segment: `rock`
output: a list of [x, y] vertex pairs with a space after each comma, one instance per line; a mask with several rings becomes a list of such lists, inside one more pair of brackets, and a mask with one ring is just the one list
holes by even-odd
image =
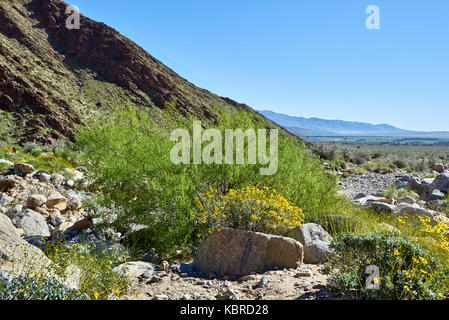
[[151, 263], [157, 263], [159, 261], [159, 257], [156, 251], [152, 248], [150, 251], [143, 256], [143, 261]]
[[378, 197], [373, 195], [368, 195], [368, 196], [361, 198], [358, 199], [353, 202], [358, 203], [362, 205], [365, 205], [371, 202], [379, 202], [388, 200], [382, 197]]
[[187, 301], [185, 300], [192, 300], [192, 298], [189, 294], [184, 294], [181, 298], [181, 300]]
[[25, 175], [33, 173], [35, 170], [33, 166], [28, 164], [22, 163], [17, 163], [15, 164], [14, 165], [14, 169], [15, 169], [21, 174]]
[[443, 173], [439, 175], [438, 175], [431, 185], [431, 188], [432, 190], [437, 189], [444, 193], [448, 193], [449, 191], [449, 173]]
[[51, 219], [51, 221], [52, 225], [56, 227], [60, 226], [62, 224], [66, 221], [64, 217], [60, 216], [57, 216]]
[[354, 198], [354, 200], [358, 200], [364, 198], [368, 197], [367, 196], [366, 194], [362, 192], [362, 193], [357, 194]]
[[302, 270], [295, 274], [295, 278], [308, 277], [313, 277], [313, 272], [310, 270]]
[[408, 204], [415, 204], [416, 202], [414, 198], [410, 196], [406, 196], [399, 198], [396, 203], [399, 204], [403, 203]]
[[14, 199], [8, 196], [4, 196], [0, 198], [0, 207], [3, 206], [5, 206], [12, 202]]
[[146, 283], [148, 284], [151, 284], [161, 282], [162, 280], [163, 279], [159, 276], [156, 275], [152, 276], [150, 280]]
[[27, 207], [33, 210], [41, 206], [47, 202], [47, 200], [45, 196], [38, 194], [36, 194], [29, 197], [26, 202]]
[[263, 276], [259, 281], [257, 285], [255, 286], [258, 288], [262, 288], [267, 286], [269, 282], [269, 279], [267, 277]]
[[62, 185], [65, 181], [65, 179], [63, 175], [59, 174], [53, 174], [51, 177], [51, 182], [52, 180], [53, 184], [58, 185]]
[[304, 263], [311, 264], [318, 264], [322, 263], [326, 261], [332, 256], [333, 252], [330, 248], [330, 245], [333, 239], [319, 224], [310, 223], [299, 226], [292, 230], [289, 236], [294, 239], [299, 241], [303, 245], [304, 255]]
[[263, 271], [278, 266], [282, 268], [295, 268], [302, 264], [303, 258], [303, 249], [301, 243], [293, 239], [284, 237], [234, 229], [225, 229], [220, 232], [213, 233], [204, 241], [200, 245], [194, 260], [193, 266], [200, 271], [207, 273], [215, 272], [222, 276], [233, 276], [240, 277], [249, 274], [253, 271]]
[[67, 206], [67, 199], [58, 192], [53, 192], [48, 196], [46, 204], [48, 206], [46, 207], [58, 209], [59, 211], [63, 211], [66, 210]]
[[440, 163], [436, 164], [432, 167], [432, 171], [433, 170], [439, 173], [443, 173], [445, 169], [445, 168], [444, 164]]
[[16, 214], [22, 211], [23, 211], [23, 205], [17, 204], [10, 208], [6, 213], [7, 216], [12, 219]]
[[255, 280], [255, 276], [253, 275], [245, 275], [247, 276], [240, 277], [238, 280], [238, 281], [243, 282], [248, 281]]
[[399, 210], [397, 214], [400, 216], [402, 216], [406, 215], [412, 218], [416, 218], [417, 216], [434, 218], [435, 217], [439, 215], [437, 212], [430, 210], [425, 209], [416, 204], [415, 205], [411, 205], [403, 204], [405, 205], [398, 206]]
[[16, 214], [12, 219], [13, 224], [18, 228], [22, 228], [25, 232], [25, 236], [50, 236], [50, 232], [46, 221], [41, 214], [29, 209], [26, 209]]
[[8, 236], [10, 236], [20, 238], [21, 236], [20, 232], [19, 231], [13, 224], [10, 218], [5, 215], [1, 214], [0, 215], [0, 234], [2, 233]]
[[169, 300], [169, 297], [166, 295], [161, 294], [159, 295], [155, 295], [153, 298], [153, 300], [157, 300], [161, 301], [164, 300]]
[[164, 262], [163, 260], [159, 266], [161, 271], [166, 271], [168, 270], [170, 265], [169, 264], [168, 262], [164, 260]]
[[422, 191], [424, 193], [429, 193], [434, 189], [438, 189], [436, 188], [432, 188], [432, 184], [434, 183], [435, 179], [436, 178], [426, 178], [421, 181]]
[[377, 213], [393, 213], [396, 208], [394, 205], [386, 204], [388, 203], [378, 202], [369, 202], [368, 205], [374, 209]]
[[0, 177], [0, 189], [11, 189], [15, 187], [17, 182], [13, 176], [6, 176], [4, 177]]
[[127, 262], [120, 265], [114, 268], [113, 271], [118, 272], [122, 272], [127, 276], [131, 278], [136, 278], [145, 273], [146, 272], [150, 272], [152, 273], [155, 269], [153, 264], [145, 262], [140, 261], [137, 261], [133, 262]]
[[424, 197], [425, 202], [426, 201], [430, 201], [443, 200], [445, 199], [445, 196], [440, 190], [436, 189], [431, 192], [431, 193]]
[[423, 188], [421, 182], [418, 178], [412, 178], [407, 184], [407, 188], [408, 188], [418, 193], [418, 194], [422, 194], [423, 192]]
[[0, 273], [5, 273], [13, 275], [24, 275], [37, 274], [43, 276], [56, 278], [72, 289], [79, 289], [81, 272], [79, 269], [71, 265], [68, 266], [62, 278], [56, 275], [51, 271], [56, 269], [52, 267], [52, 263], [41, 250], [34, 246], [29, 244], [18, 235], [18, 231], [14, 229], [11, 222], [4, 219], [10, 219], [5, 216], [0, 216]]
[[33, 176], [35, 177], [40, 181], [46, 183], [50, 183], [51, 181], [51, 175], [44, 172], [39, 172]]
[[69, 180], [66, 182], [66, 186], [72, 188], [75, 184], [74, 180]]
[[67, 205], [66, 206], [67, 210], [72, 211], [76, 211], [81, 208], [82, 204], [80, 198], [76, 197], [72, 197], [67, 201]]

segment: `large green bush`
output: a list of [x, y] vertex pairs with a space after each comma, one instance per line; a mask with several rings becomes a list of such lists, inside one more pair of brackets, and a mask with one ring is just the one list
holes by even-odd
[[[259, 175], [260, 164], [254, 165], [245, 164], [237, 165], [175, 165], [170, 160], [170, 152], [174, 143], [169, 140], [169, 129], [160, 127], [146, 112], [129, 105], [125, 107], [119, 107], [106, 117], [97, 117], [90, 122], [85, 130], [80, 133], [77, 140], [77, 148], [83, 152], [85, 165], [95, 174], [96, 182], [95, 186], [100, 188], [107, 202], [113, 202], [122, 208], [123, 213], [116, 222], [117, 226], [124, 227], [133, 222], [149, 226], [147, 242], [138, 244], [147, 248], [154, 247], [160, 252], [175, 250], [179, 244], [190, 244], [195, 240], [194, 227], [190, 215], [195, 209], [194, 201], [199, 191], [203, 192], [210, 187], [221, 190], [242, 188], [249, 186], [266, 186], [276, 189], [296, 205], [304, 210], [305, 215], [333, 207], [337, 201], [336, 192], [336, 178], [323, 171], [319, 159], [307, 151], [304, 144], [284, 132], [279, 133], [279, 165], [277, 173], [271, 176], [263, 176]], [[255, 120], [254, 115], [243, 111], [237, 112], [223, 111], [216, 126], [223, 134], [225, 129], [265, 129], [263, 120]], [[180, 123], [179, 126], [191, 130], [192, 123]]]

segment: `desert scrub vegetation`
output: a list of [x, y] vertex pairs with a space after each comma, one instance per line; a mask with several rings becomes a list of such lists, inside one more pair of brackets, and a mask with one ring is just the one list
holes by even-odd
[[444, 299], [448, 286], [448, 267], [433, 253], [427, 250], [418, 243], [410, 238], [392, 233], [385, 232], [381, 234], [368, 234], [358, 235], [347, 233], [332, 244], [336, 253], [329, 264], [338, 271], [334, 283], [334, 287], [350, 296], [360, 299], [409, 300], [414, 299]]
[[447, 146], [441, 145], [415, 145], [384, 143], [369, 143], [361, 141], [357, 141], [352, 143], [332, 143], [318, 142], [311, 147], [312, 152], [319, 156], [322, 160], [327, 162], [332, 169], [339, 170], [345, 170], [351, 163], [360, 167], [352, 173], [362, 173], [377, 170], [381, 172], [392, 172], [395, 168], [404, 169], [410, 172], [420, 172], [428, 169], [435, 164], [440, 162], [449, 160], [449, 155]]
[[219, 231], [223, 228], [232, 228], [273, 234], [286, 235], [291, 229], [302, 224], [304, 220], [304, 215], [302, 209], [294, 205], [275, 190], [267, 187], [257, 188], [252, 186], [235, 190], [231, 189], [222, 192], [213, 188], [199, 195], [195, 201], [198, 211], [192, 214], [192, 218], [195, 222], [196, 226], [196, 233], [198, 238], [203, 238], [214, 231]]
[[[45, 172], [52, 173], [63, 171], [65, 169], [73, 169], [73, 165], [68, 161], [52, 152], [53, 148], [50, 146], [41, 146], [35, 143], [30, 143], [22, 149], [21, 147], [14, 147], [14, 148], [5, 146], [0, 148], [0, 159], [4, 159], [16, 163], [27, 163], [33, 165], [37, 169]], [[9, 167], [9, 165], [3, 165], [3, 169]]]
[[418, 195], [414, 192], [406, 188], [404, 189], [398, 189], [396, 185], [392, 185], [379, 193], [379, 196], [388, 199], [398, 199], [402, 197], [409, 196], [410, 196], [416, 200], [414, 201], [419, 201], [419, 195]]
[[[183, 243], [186, 250], [196, 241], [195, 223], [191, 220], [191, 214], [197, 211], [195, 201], [197, 195], [206, 192], [210, 187], [220, 190], [267, 186], [271, 189], [275, 189], [293, 204], [306, 212], [318, 212], [331, 207], [338, 203], [336, 177], [323, 171], [319, 158], [309, 152], [303, 143], [282, 132], [279, 136], [279, 165], [277, 173], [272, 176], [263, 176], [259, 175], [260, 164], [254, 165], [243, 164], [239, 165], [175, 165], [170, 160], [170, 152], [174, 142], [170, 141], [168, 130], [157, 125], [146, 111], [129, 104], [115, 108], [106, 116], [92, 118], [86, 129], [81, 131], [73, 148], [78, 158], [77, 164], [86, 166], [94, 173], [96, 182], [93, 188], [101, 189], [104, 203], [113, 203], [123, 211], [114, 224], [119, 229], [134, 223], [146, 225], [148, 233], [145, 242], [139, 244], [147, 249], [154, 248], [163, 256], [169, 258]], [[227, 129], [265, 129], [264, 122], [255, 120], [254, 116], [243, 111], [230, 112], [224, 109], [215, 128], [223, 132]], [[179, 127], [192, 131], [191, 123], [179, 123]]]
[[80, 292], [84, 294], [90, 300], [97, 300], [114, 299], [126, 294], [130, 286], [129, 280], [125, 275], [112, 269], [121, 263], [126, 261], [129, 256], [125, 253], [112, 250], [107, 251], [103, 248], [99, 248], [94, 244], [76, 244], [52, 243], [47, 245], [43, 252], [54, 262], [53, 272], [59, 276], [67, 275], [68, 267], [72, 265], [79, 268], [81, 272], [80, 283]]
[[0, 300], [88, 300], [88, 296], [77, 290], [69, 288], [54, 278], [25, 275], [19, 275], [21, 276], [9, 277], [4, 277], [0, 278]]

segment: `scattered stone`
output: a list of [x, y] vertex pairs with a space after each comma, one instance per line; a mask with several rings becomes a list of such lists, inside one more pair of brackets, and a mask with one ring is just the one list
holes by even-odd
[[38, 179], [40, 181], [46, 183], [50, 183], [51, 181], [51, 175], [47, 173], [43, 172], [39, 172], [33, 176]]
[[69, 180], [66, 182], [66, 186], [72, 188], [75, 184], [74, 180]]
[[440, 163], [436, 164], [432, 167], [432, 171], [433, 170], [439, 173], [443, 173], [445, 169], [444, 164]]
[[449, 173], [443, 173], [439, 175], [438, 175], [431, 185], [431, 189], [433, 190], [435, 189], [439, 190], [444, 193], [448, 193], [449, 191]]
[[310, 270], [302, 270], [295, 274], [295, 278], [308, 277], [313, 277], [313, 272]]
[[303, 246], [304, 254], [304, 262], [310, 264], [317, 264], [322, 263], [326, 261], [332, 256], [333, 252], [330, 247], [330, 245], [333, 239], [320, 225], [312, 223], [308, 223], [297, 227], [291, 231], [290, 236], [294, 239], [298, 240]]
[[58, 192], [53, 192], [48, 196], [46, 204], [48, 206], [46, 207], [58, 209], [59, 211], [63, 211], [66, 210], [67, 206], [67, 199]]
[[166, 295], [162, 295], [162, 294], [160, 295], [155, 295], [153, 298], [153, 300], [160, 300], [158, 301], [165, 300], [169, 300], [169, 297]]
[[62, 185], [65, 181], [65, 179], [63, 175], [59, 174], [53, 174], [51, 177], [51, 181], [56, 185]]
[[4, 177], [0, 177], [0, 189], [11, 189], [15, 187], [16, 185], [16, 181], [14, 177], [12, 176], [6, 176]]
[[241, 277], [237, 280], [241, 282], [255, 280], [255, 276], [253, 275], [247, 275], [242, 277]]
[[396, 208], [394, 205], [389, 204], [382, 202], [369, 202], [368, 205], [374, 209], [377, 213], [385, 213], [390, 214], [394, 212]]
[[21, 212], [17, 213], [12, 219], [13, 224], [18, 228], [22, 228], [24, 231], [26, 236], [50, 236], [50, 232], [46, 221], [41, 214], [29, 209], [26, 209]]
[[51, 221], [52, 225], [56, 227], [60, 226], [62, 224], [65, 222], [65, 218], [61, 216], [57, 216], [51, 219]]
[[169, 265], [170, 266], [168, 262], [164, 260], [164, 262], [163, 260], [159, 266], [161, 271], [165, 271], [169, 269]]
[[34, 210], [39, 207], [40, 207], [47, 202], [47, 200], [45, 196], [38, 194], [34, 194], [36, 195], [32, 195], [27, 199], [26, 204], [30, 209]]
[[143, 261], [151, 263], [157, 263], [159, 261], [159, 257], [155, 249], [151, 248], [150, 251], [143, 256]]
[[76, 211], [81, 208], [82, 204], [80, 198], [76, 197], [71, 197], [67, 202], [66, 209], [70, 211]]
[[362, 193], [357, 194], [354, 198], [354, 200], [358, 200], [364, 198], [368, 197], [367, 196], [366, 194], [362, 192]]
[[13, 200], [14, 199], [8, 196], [4, 196], [0, 198], [0, 207], [2, 206], [6, 206], [12, 202]]
[[261, 288], [266, 287], [268, 285], [269, 281], [269, 279], [267, 277], [263, 276], [259, 281], [257, 285], [256, 286], [256, 287]]
[[424, 198], [425, 201], [429, 201], [444, 200], [445, 198], [445, 196], [440, 190], [436, 189], [434, 190]]
[[158, 276], [159, 275], [155, 275], [153, 276], [152, 276], [150, 280], [146, 283], [149, 284], [151, 284], [160, 282], [162, 281], [162, 277]]
[[21, 174], [25, 175], [33, 173], [35, 170], [33, 166], [28, 164], [22, 163], [17, 163], [15, 164], [14, 165], [14, 169], [15, 169]]
[[412, 205], [416, 203], [415, 199], [413, 197], [409, 196], [406, 196], [399, 198], [396, 203], [399, 204], [403, 203], [407, 204], [411, 204]]
[[303, 249], [301, 243], [293, 239], [284, 237], [234, 229], [225, 229], [220, 232], [216, 232], [212, 234], [204, 241], [200, 245], [192, 265], [201, 272], [215, 272], [221, 276], [226, 276], [226, 275], [239, 277], [248, 274], [253, 271], [260, 271], [273, 268], [275, 266], [279, 266], [289, 268], [295, 268], [302, 264], [303, 258]]
[[120, 272], [122, 272], [127, 276], [131, 278], [136, 278], [145, 273], [146, 272], [153, 272], [154, 270], [154, 265], [150, 263], [140, 261], [136, 261], [134, 262], [127, 262], [120, 265], [114, 268], [113, 271]]

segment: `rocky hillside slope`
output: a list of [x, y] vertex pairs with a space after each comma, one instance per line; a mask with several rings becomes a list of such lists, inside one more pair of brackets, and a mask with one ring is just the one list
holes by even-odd
[[[164, 124], [168, 118], [174, 118], [172, 111], [163, 112], [168, 104], [175, 106], [175, 113], [184, 116], [192, 116], [207, 123], [212, 123], [218, 118], [217, 109], [226, 106], [235, 109], [245, 109], [259, 115], [247, 106], [226, 98], [222, 98], [192, 84], [161, 63], [136, 44], [105, 24], [81, 16], [80, 29], [68, 30], [65, 25], [69, 14], [66, 14], [67, 3], [57, 0], [1, 0], [0, 5], [0, 96], [0, 136], [2, 140], [48, 142], [54, 139], [67, 138], [74, 139], [77, 125], [83, 124], [83, 119], [96, 111], [129, 101], [149, 109], [154, 117]], [[269, 127], [274, 125], [271, 121], [266, 120]]]

